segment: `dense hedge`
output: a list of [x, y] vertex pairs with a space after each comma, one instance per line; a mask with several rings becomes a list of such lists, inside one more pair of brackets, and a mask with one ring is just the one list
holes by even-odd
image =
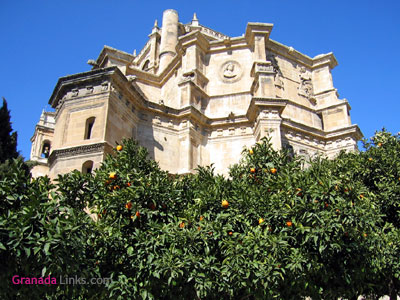
[[[243, 152], [242, 161], [231, 168], [229, 179], [215, 174], [212, 167], [200, 168], [195, 175], [174, 176], [160, 169], [157, 163], [148, 158], [146, 150], [128, 139], [92, 174], [84, 175], [77, 171], [61, 176], [52, 184], [47, 177], [31, 179], [17, 160], [10, 164], [9, 172], [0, 181], [0, 262], [0, 298], [92, 299], [297, 299], [307, 296], [317, 299], [353, 298], [359, 295], [379, 296], [400, 294], [400, 230], [400, 136], [381, 131], [365, 145], [365, 151], [358, 153], [341, 153], [334, 161], [318, 157], [308, 162], [285, 151], [275, 151], [266, 139]], [[112, 283], [105, 285], [13, 285], [11, 278], [16, 274], [22, 277], [70, 276], [77, 275], [84, 278], [112, 278]], [[93, 218], [83, 211], [88, 206]]]

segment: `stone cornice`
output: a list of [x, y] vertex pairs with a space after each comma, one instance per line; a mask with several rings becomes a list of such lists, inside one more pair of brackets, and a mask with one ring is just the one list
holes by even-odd
[[127, 64], [131, 62], [135, 57], [133, 55], [123, 51], [113, 48], [109, 46], [105, 45], [96, 60], [96, 63], [100, 68], [103, 63], [104, 62], [106, 57], [109, 56], [116, 60], [117, 60], [125, 64]]
[[297, 61], [301, 63], [312, 70], [320, 67], [324, 65], [328, 64], [331, 69], [338, 65], [338, 63], [335, 57], [332, 52], [325, 54], [321, 54], [316, 56], [312, 58], [296, 50], [292, 47], [287, 46], [280, 43], [274, 40], [270, 39], [267, 45], [267, 50], [271, 50], [284, 57], [288, 59]]
[[78, 146], [65, 148], [53, 150], [50, 155], [48, 159], [49, 165], [51, 166], [56, 159], [62, 158], [76, 156], [95, 153], [104, 153], [104, 151], [106, 147], [106, 142], [93, 144]]
[[193, 31], [190, 33], [186, 35], [179, 37], [179, 43], [177, 47], [182, 48], [183, 50], [193, 45], [197, 45], [202, 51], [206, 52], [208, 51], [210, 47], [210, 43], [205, 37], [201, 31], [197, 30], [198, 31]]
[[56, 107], [64, 89], [74, 86], [74, 87], [93, 82], [99, 82], [107, 79], [114, 73], [119, 72], [122, 74], [117, 67], [113, 66], [114, 67], [103, 68], [75, 74], [59, 78], [57, 83], [50, 98], [48, 103], [54, 108]]
[[334, 139], [340, 136], [345, 136], [352, 135], [356, 140], [360, 140], [363, 136], [357, 124], [355, 124], [345, 127], [339, 128], [329, 131], [320, 130], [315, 128], [292, 120], [287, 118], [282, 118], [282, 126], [292, 130], [296, 132], [301, 132], [304, 134], [317, 137], [318, 139], [326, 141], [332, 139]]

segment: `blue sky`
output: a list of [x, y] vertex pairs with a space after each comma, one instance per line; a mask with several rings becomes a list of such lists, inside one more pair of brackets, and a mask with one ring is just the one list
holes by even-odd
[[162, 13], [165, 9], [172, 8], [178, 10], [180, 22], [189, 23], [195, 11], [201, 24], [231, 36], [239, 36], [245, 32], [247, 22], [262, 22], [275, 24], [270, 38], [289, 46], [311, 57], [323, 53], [333, 52], [340, 64], [333, 70], [334, 85], [338, 90], [340, 98], [347, 98], [352, 108], [351, 112], [352, 122], [358, 124], [365, 137], [371, 137], [375, 131], [384, 127], [393, 133], [400, 132], [400, 101], [399, 84], [400, 61], [398, 57], [400, 50], [400, 1], [337, 0], [333, 1], [296, 0], [228, 1], [174, 1], [70, 0], [66, 1], [24, 0], [0, 0], [0, 55], [1, 59], [0, 94], [8, 100], [14, 130], [18, 131], [18, 149], [25, 158], [29, 158], [31, 137], [42, 110], [49, 107], [47, 103], [59, 77], [90, 70], [87, 59], [96, 59], [103, 46], [107, 45], [130, 53], [143, 47], [156, 19], [161, 23]]

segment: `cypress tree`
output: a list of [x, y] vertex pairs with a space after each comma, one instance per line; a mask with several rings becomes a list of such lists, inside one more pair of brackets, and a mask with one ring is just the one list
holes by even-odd
[[13, 132], [11, 123], [10, 118], [10, 112], [8, 108], [6, 99], [3, 96], [3, 104], [0, 110], [0, 163], [4, 163], [8, 159], [16, 158], [20, 155], [17, 150], [17, 132]]

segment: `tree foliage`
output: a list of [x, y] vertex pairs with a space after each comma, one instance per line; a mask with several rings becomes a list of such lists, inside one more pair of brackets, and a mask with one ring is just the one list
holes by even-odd
[[[309, 296], [313, 299], [351, 299], [362, 294], [376, 297], [387, 294], [394, 298], [400, 292], [399, 234], [400, 156], [400, 138], [383, 131], [365, 144], [366, 151], [358, 153], [342, 153], [332, 160], [316, 157], [308, 162], [285, 151], [274, 151], [267, 139], [243, 151], [241, 161], [231, 168], [229, 178], [214, 174], [212, 166], [199, 168], [196, 174], [181, 176], [168, 174], [147, 156], [147, 151], [132, 140], [126, 140], [93, 174], [83, 174], [77, 171], [61, 176], [52, 184], [47, 177], [32, 179], [14, 161], [8, 176], [0, 181], [0, 260], [6, 262], [0, 273], [0, 297], [28, 297], [34, 293], [42, 298], [55, 299], [66, 296], [71, 299], [250, 299], [296, 299]], [[77, 275], [88, 278], [92, 277], [113, 278], [109, 285], [50, 286], [11, 285], [11, 277], [16, 274], [30, 277]], [[91, 218], [83, 210], [90, 210]]]
[[0, 163], [4, 163], [8, 159], [17, 158], [19, 154], [17, 150], [17, 132], [12, 132], [12, 128], [10, 118], [10, 112], [8, 109], [7, 102], [5, 98], [3, 98], [3, 104], [0, 110]]

